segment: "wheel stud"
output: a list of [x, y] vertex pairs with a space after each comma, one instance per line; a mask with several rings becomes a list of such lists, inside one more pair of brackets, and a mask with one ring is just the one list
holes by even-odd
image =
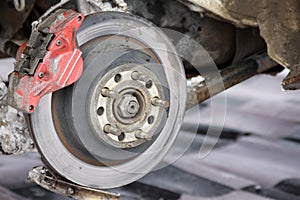
[[154, 97], [151, 101], [152, 105], [157, 106], [161, 106], [166, 109], [167, 108], [168, 108], [170, 104], [169, 103], [168, 101], [162, 100], [157, 97]]
[[147, 83], [147, 82], [151, 81], [147, 76], [139, 72], [135, 71], [133, 73], [132, 71], [131, 77], [133, 80], [137, 80], [142, 81]]
[[152, 139], [152, 136], [149, 135], [141, 130], [137, 130], [135, 133], [135, 137], [139, 139], [143, 139], [149, 141]]
[[106, 124], [103, 129], [103, 130], [105, 133], [109, 133], [114, 135], [116, 136], [120, 136], [122, 134], [121, 130], [116, 127], [111, 126], [110, 124]]
[[115, 92], [112, 91], [107, 88], [103, 88], [101, 91], [102, 96], [107, 97], [114, 98], [115, 96]]

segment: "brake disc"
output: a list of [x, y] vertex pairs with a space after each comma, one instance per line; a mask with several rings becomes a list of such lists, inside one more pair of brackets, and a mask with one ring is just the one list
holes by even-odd
[[121, 186], [132, 182], [140, 178], [152, 170], [163, 158], [171, 147], [176, 137], [182, 122], [185, 108], [186, 94], [186, 83], [183, 66], [172, 44], [164, 33], [150, 23], [140, 18], [129, 14], [114, 12], [104, 12], [87, 16], [77, 35], [78, 43], [83, 54], [84, 64], [84, 72], [80, 79], [73, 85], [52, 94], [43, 97], [39, 105], [29, 119], [34, 140], [47, 166], [62, 176], [71, 181], [84, 186], [103, 189]]

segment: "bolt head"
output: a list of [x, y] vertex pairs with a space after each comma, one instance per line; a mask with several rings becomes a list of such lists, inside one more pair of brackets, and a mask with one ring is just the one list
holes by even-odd
[[133, 117], [138, 113], [140, 109], [140, 105], [137, 98], [132, 95], [127, 94], [129, 95], [123, 95], [122, 99], [118, 105], [118, 110], [121, 117], [125, 118], [129, 118]]
[[140, 107], [138, 102], [134, 101], [130, 101], [128, 107], [127, 108], [127, 112], [131, 114], [136, 114], [138, 112]]
[[38, 78], [43, 78], [44, 77], [44, 73], [43, 72], [39, 72], [38, 76], [40, 77]]
[[56, 43], [57, 46], [61, 46], [62, 42], [59, 40], [57, 40]]

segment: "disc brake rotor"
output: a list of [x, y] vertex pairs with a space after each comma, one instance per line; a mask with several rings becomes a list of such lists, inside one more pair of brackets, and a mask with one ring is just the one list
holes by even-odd
[[157, 28], [150, 23], [129, 14], [110, 12], [88, 16], [78, 33], [77, 39], [83, 54], [85, 68], [82, 77], [74, 85], [44, 97], [35, 111], [30, 117], [32, 132], [35, 142], [48, 167], [71, 181], [81, 185], [97, 188], [111, 188], [121, 186], [137, 180], [153, 169], [163, 158], [170, 148], [176, 137], [182, 122], [185, 108], [186, 92], [184, 70], [173, 46], [166, 36]]

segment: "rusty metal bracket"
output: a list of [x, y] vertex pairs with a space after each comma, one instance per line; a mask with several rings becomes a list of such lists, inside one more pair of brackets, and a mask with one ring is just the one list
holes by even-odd
[[73, 184], [74, 183], [67, 182], [56, 177], [46, 168], [42, 166], [40, 166], [32, 169], [29, 173], [28, 177], [28, 181], [34, 182], [45, 189], [50, 191], [61, 195], [70, 197], [74, 199], [81, 200], [120, 200], [120, 195], [100, 190], [88, 188]]
[[282, 84], [282, 88], [285, 90], [296, 90], [300, 89], [300, 65], [293, 67], [287, 77], [283, 80]]

